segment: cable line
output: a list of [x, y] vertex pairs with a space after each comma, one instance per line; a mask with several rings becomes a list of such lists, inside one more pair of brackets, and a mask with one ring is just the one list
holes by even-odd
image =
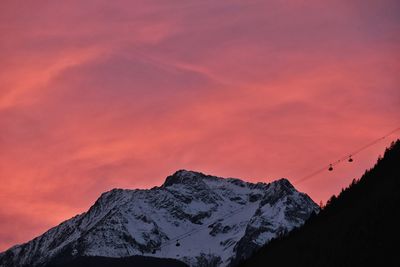
[[380, 142], [388, 137], [398, 131], [400, 131], [400, 127], [397, 127], [383, 136], [378, 138], [355, 150], [350, 153], [349, 153], [328, 165], [318, 169], [311, 173], [293, 182], [296, 185], [301, 183], [327, 170], [328, 168], [328, 171], [333, 171], [333, 167], [347, 160], [349, 162], [353, 162], [353, 156], [374, 145]]
[[172, 239], [171, 239], [157, 247], [154, 249], [160, 249], [164, 247], [172, 244], [176, 242], [176, 246], [180, 246], [179, 240], [185, 239], [186, 238], [204, 229], [208, 228], [212, 225], [218, 222], [231, 217], [237, 214], [249, 205], [245, 205], [221, 216], [221, 217], [215, 220], [211, 223], [198, 227], [180, 235], [176, 236]]
[[[384, 136], [380, 137], [353, 151], [326, 166], [324, 166], [297, 180], [292, 183], [298, 184], [303, 182], [323, 172], [330, 171], [334, 171], [333, 167], [343, 162], [344, 161], [353, 162], [353, 156], [358, 154], [368, 148], [380, 142], [396, 132], [400, 131], [400, 127], [399, 127], [387, 133]], [[217, 219], [210, 223], [200, 226], [189, 231], [174, 237], [174, 238], [170, 239], [166, 242], [159, 245], [153, 248], [153, 254], [158, 250], [166, 246], [176, 243], [177, 247], [181, 246], [179, 241], [188, 237], [192, 235], [217, 223], [233, 216], [237, 214], [250, 205], [250, 203], [223, 215]], [[277, 222], [273, 222], [276, 224], [282, 225], [284, 224]]]

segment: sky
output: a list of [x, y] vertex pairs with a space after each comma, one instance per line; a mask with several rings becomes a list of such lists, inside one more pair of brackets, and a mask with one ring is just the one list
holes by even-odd
[[399, 137], [397, 133], [356, 155], [353, 163], [338, 164], [333, 172], [323, 172], [301, 183], [295, 182], [303, 177], [400, 126], [400, 15], [400, 1], [382, 0], [291, 1], [283, 0], [213, 1], [163, 0], [108, 1], [24, 1], [2, 0], [0, 10], [0, 250], [29, 240], [65, 220], [88, 209], [101, 193], [116, 188], [148, 188], [161, 185], [167, 176], [180, 169], [194, 170], [223, 177], [235, 177], [254, 182], [269, 182], [285, 176], [300, 190], [310, 195], [316, 202], [325, 201], [372, 165], [392, 139]]

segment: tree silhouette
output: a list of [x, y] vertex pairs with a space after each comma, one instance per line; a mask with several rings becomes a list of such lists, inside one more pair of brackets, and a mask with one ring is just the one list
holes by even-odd
[[398, 218], [400, 202], [400, 141], [396, 140], [385, 152], [383, 157], [379, 157], [374, 167], [366, 172], [359, 180], [354, 179], [337, 197], [333, 195], [327, 202], [325, 206], [318, 215], [311, 217], [304, 226], [290, 233], [281, 240], [274, 240], [260, 250], [255, 255], [240, 266], [249, 266], [253, 267], [262, 266], [350, 266], [400, 266], [397, 249], [400, 238], [400, 231], [398, 225]]

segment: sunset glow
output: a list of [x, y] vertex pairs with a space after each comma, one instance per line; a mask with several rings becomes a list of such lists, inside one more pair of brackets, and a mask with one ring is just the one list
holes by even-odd
[[0, 78], [0, 250], [27, 241], [63, 221], [88, 209], [102, 192], [115, 188], [148, 188], [161, 185], [165, 177], [179, 169], [188, 169], [224, 177], [235, 177], [254, 182], [268, 182], [285, 176], [300, 190], [310, 195], [316, 202], [325, 201], [372, 165], [388, 144], [397, 137], [398, 133], [359, 154], [353, 164], [342, 164], [332, 172], [323, 173], [297, 185], [295, 181], [400, 126], [400, 15], [400, 1], [345, 0], [329, 1], [140, 1], [6, 1], [0, 4], [0, 61], [2, 65]]

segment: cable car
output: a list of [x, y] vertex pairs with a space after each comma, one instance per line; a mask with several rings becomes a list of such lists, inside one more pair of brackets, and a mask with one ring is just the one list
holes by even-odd
[[179, 247], [180, 245], [179, 241], [176, 242], [176, 247]]
[[328, 169], [329, 171], [333, 171], [333, 167], [332, 164], [330, 164]]
[[353, 162], [352, 156], [350, 154], [348, 161], [349, 162]]

